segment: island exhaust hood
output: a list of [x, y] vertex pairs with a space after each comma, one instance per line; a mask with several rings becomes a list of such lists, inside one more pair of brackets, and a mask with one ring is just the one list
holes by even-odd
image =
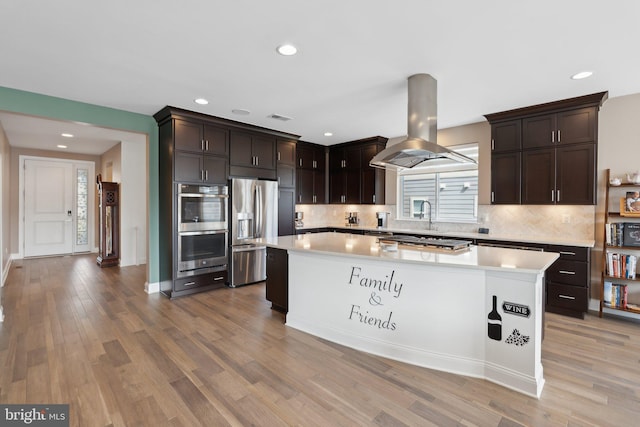
[[416, 74], [408, 77], [408, 136], [406, 140], [388, 147], [376, 155], [370, 162], [370, 166], [385, 168], [389, 167], [396, 169], [414, 167], [428, 160], [444, 158], [463, 163], [477, 163], [472, 159], [437, 144], [437, 81], [428, 74]]

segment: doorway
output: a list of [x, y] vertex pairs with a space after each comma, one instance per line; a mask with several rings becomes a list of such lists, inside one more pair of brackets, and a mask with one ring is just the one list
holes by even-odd
[[20, 193], [21, 197], [20, 210], [20, 244], [24, 257], [35, 257], [71, 254], [91, 251], [94, 245], [95, 192], [92, 187], [96, 164], [92, 162], [73, 160], [24, 156], [20, 156]]

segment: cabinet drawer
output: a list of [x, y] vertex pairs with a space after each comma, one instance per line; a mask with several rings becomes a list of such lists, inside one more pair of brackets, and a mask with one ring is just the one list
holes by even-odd
[[222, 288], [227, 282], [227, 270], [217, 272], [177, 279], [174, 282], [174, 291], [182, 291], [210, 285], [217, 285]]
[[572, 247], [553, 245], [549, 245], [547, 251], [550, 252], [556, 252], [560, 254], [560, 259], [588, 262], [589, 260], [589, 255], [590, 251], [589, 248], [583, 247]]
[[569, 261], [563, 259], [559, 259], [547, 269], [546, 276], [549, 281], [555, 282], [568, 285], [583, 287], [588, 287], [589, 267], [589, 263]]
[[582, 312], [586, 312], [588, 308], [588, 288], [583, 288], [552, 283], [547, 283], [547, 305], [565, 308]]

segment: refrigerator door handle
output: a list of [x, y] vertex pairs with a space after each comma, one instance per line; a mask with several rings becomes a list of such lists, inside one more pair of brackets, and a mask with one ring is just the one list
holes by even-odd
[[254, 230], [255, 228], [254, 238], [258, 238], [262, 237], [261, 222], [262, 222], [261, 213], [262, 206], [261, 205], [261, 189], [259, 185], [256, 185], [254, 192]]

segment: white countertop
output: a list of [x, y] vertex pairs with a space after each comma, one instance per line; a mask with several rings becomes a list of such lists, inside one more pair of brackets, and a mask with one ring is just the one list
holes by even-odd
[[[454, 238], [459, 238], [503, 241], [529, 243], [545, 244], [593, 248], [595, 244], [595, 240], [573, 239], [570, 235], [554, 236], [536, 236], [484, 234], [480, 233], [453, 231], [423, 230], [395, 228], [383, 228], [358, 226], [325, 226], [331, 228], [350, 229], [362, 231], [386, 232], [410, 234], [428, 236], [438, 236]], [[307, 227], [306, 229], [324, 228], [326, 227]], [[305, 227], [298, 231], [305, 231]]]
[[285, 236], [252, 240], [253, 242], [276, 248], [292, 251], [336, 255], [340, 256], [372, 258], [387, 262], [415, 263], [464, 268], [521, 272], [526, 273], [540, 273], [546, 270], [558, 257], [557, 253], [486, 247], [471, 246], [468, 251], [452, 254], [443, 250], [399, 245], [396, 251], [386, 251], [381, 249], [377, 237], [373, 236], [339, 233], [312, 233], [294, 236]]

